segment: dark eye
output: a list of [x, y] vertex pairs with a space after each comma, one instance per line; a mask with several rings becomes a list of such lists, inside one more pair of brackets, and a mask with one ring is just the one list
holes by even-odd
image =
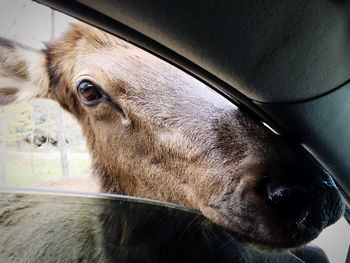
[[77, 92], [79, 97], [83, 103], [88, 104], [93, 104], [98, 103], [101, 98], [102, 98], [102, 94], [99, 89], [99, 88], [96, 87], [96, 85], [89, 81], [84, 80], [80, 82], [77, 87]]

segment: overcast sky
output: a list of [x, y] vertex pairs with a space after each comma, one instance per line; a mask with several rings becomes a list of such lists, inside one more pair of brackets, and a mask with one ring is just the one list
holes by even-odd
[[[47, 7], [31, 1], [25, 0], [1, 0], [0, 21], [0, 36], [13, 39], [33, 47], [43, 47], [42, 42], [50, 40], [51, 26], [51, 9]], [[58, 36], [61, 32], [65, 30], [69, 22], [74, 21], [73, 19], [56, 11], [55, 14], [55, 35]]]

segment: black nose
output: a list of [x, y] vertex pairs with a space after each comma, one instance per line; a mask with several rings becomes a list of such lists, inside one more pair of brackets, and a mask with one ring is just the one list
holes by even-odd
[[265, 188], [267, 201], [272, 204], [279, 215], [283, 218], [287, 220], [292, 223], [301, 224], [305, 225], [309, 223], [311, 215], [310, 207], [312, 207], [314, 202], [309, 194], [305, 191], [304, 187], [287, 185], [276, 181], [271, 181], [265, 184]]
[[319, 180], [313, 180], [308, 182], [304, 182], [300, 184], [293, 182], [287, 182], [275, 179], [270, 179], [264, 183], [264, 193], [266, 200], [273, 208], [278, 215], [287, 222], [294, 224], [301, 228], [305, 227], [307, 228], [312, 227], [320, 231], [325, 227], [333, 223], [338, 220], [342, 213], [343, 207], [341, 198], [337, 189], [334, 184], [330, 184], [328, 181], [332, 179], [327, 175], [323, 176], [320, 176]]

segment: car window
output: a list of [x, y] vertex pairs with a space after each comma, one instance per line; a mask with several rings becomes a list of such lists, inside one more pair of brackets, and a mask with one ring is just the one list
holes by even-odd
[[[38, 258], [51, 261], [53, 258], [71, 262], [79, 261], [88, 262], [225, 262], [276, 262], [297, 263], [302, 262], [290, 253], [279, 253], [268, 255], [255, 251], [235, 240], [222, 229], [216, 226], [195, 211], [170, 204], [160, 203], [144, 199], [129, 198], [121, 196], [56, 194], [37, 192], [14, 192], [9, 191], [0, 193], [0, 211], [22, 209], [27, 210], [29, 217], [17, 219], [20, 224], [16, 223], [0, 236], [0, 242], [10, 237], [5, 248], [1, 250], [0, 258], [6, 262], [23, 260], [23, 257], [17, 258], [7, 250], [10, 244], [18, 242], [18, 250], [21, 244], [42, 238], [48, 240], [46, 248], [39, 251], [39, 256], [29, 252], [26, 260], [33, 263]], [[81, 217], [74, 216], [78, 213], [88, 221], [91, 228], [81, 232], [75, 231]], [[50, 214], [62, 219], [53, 227], [50, 223]], [[71, 232], [75, 232], [75, 238], [70, 237]], [[31, 231], [22, 227], [28, 225]], [[81, 238], [85, 242], [76, 242]], [[43, 232], [44, 228], [49, 232]], [[84, 255], [82, 251], [88, 251]], [[64, 237], [62, 241], [58, 239]]]
[[[1, 144], [1, 153], [0, 162], [1, 166], [0, 187], [5, 188], [11, 188], [13, 194], [14, 188], [27, 189], [45, 189], [96, 193], [100, 191], [98, 179], [94, 177], [91, 168], [91, 157], [88, 151], [83, 131], [75, 118], [60, 107], [57, 103], [50, 100], [37, 99], [27, 102], [1, 107], [0, 114], [1, 126], [0, 130]], [[2, 9], [0, 19], [0, 36], [14, 39], [34, 48], [44, 48], [43, 41], [48, 42], [57, 37], [68, 28], [69, 24], [76, 21], [72, 18], [33, 2], [21, 0], [22, 1], [9, 1]], [[342, 218], [339, 222], [325, 230], [314, 242], [325, 251], [331, 262], [345, 262], [346, 255], [350, 244], [350, 227]], [[173, 141], [168, 138], [176, 138], [177, 130], [172, 131], [161, 135], [168, 140], [170, 145]], [[230, 101], [218, 99], [215, 103], [220, 107]], [[204, 98], [213, 92], [209, 89], [198, 95]], [[142, 208], [142, 214], [146, 211], [154, 216], [152, 208]], [[38, 13], [41, 17], [40, 21], [34, 18]], [[228, 243], [234, 247], [235, 243], [224, 239]], [[224, 241], [220, 246], [225, 246]], [[193, 99], [193, 104], [197, 103]]]

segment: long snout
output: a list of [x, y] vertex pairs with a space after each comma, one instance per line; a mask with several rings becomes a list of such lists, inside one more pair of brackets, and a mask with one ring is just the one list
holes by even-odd
[[[268, 165], [260, 163], [252, 164], [250, 168], [246, 165], [244, 169], [240, 170], [242, 174], [238, 187], [232, 185], [222, 196], [211, 204], [211, 210], [205, 211], [209, 216], [213, 213], [212, 220], [228, 229], [239, 236], [243, 240], [262, 248], [286, 249], [300, 246], [316, 238], [324, 228], [334, 223], [342, 216], [345, 206], [342, 198], [334, 182], [329, 174], [318, 166], [309, 165], [299, 160], [301, 162], [282, 162], [278, 165]], [[255, 172], [259, 171], [259, 177]]]
[[[218, 134], [218, 149], [223, 159], [228, 160], [222, 168], [222, 177], [224, 181], [217, 194], [211, 194], [210, 203], [202, 206], [201, 211], [210, 219], [235, 234], [241, 239], [262, 248], [285, 249], [294, 248], [309, 242], [317, 237], [324, 228], [336, 222], [342, 215], [344, 211], [344, 202], [334, 182], [328, 172], [323, 169], [320, 164], [299, 145], [292, 142], [286, 142], [279, 137], [267, 132], [238, 112], [229, 112], [233, 115], [226, 115], [216, 123], [220, 131], [226, 131]], [[231, 122], [227, 121], [226, 117], [230, 117]]]

